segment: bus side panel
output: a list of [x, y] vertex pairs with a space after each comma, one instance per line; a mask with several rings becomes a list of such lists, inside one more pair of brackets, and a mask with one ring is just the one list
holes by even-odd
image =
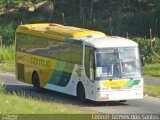
[[[60, 61], [53, 59], [46, 58], [30, 54], [18, 52], [16, 53], [17, 61], [17, 65], [20, 66], [24, 67], [24, 71], [22, 76], [22, 78], [24, 74], [24, 79], [18, 79], [19, 81], [26, 83], [32, 84], [32, 75], [35, 70], [37, 72], [39, 76], [40, 82], [41, 87], [47, 88], [48, 89], [53, 90], [64, 93], [72, 95], [76, 95], [76, 90], [77, 84], [81, 79], [82, 76], [80, 75], [82, 72], [82, 66], [80, 65], [75, 64], [66, 62]], [[18, 66], [17, 68], [17, 78], [18, 78], [18, 74], [20, 73], [21, 69], [18, 70]]]
[[[79, 69], [82, 69], [80, 65], [73, 64], [69, 63], [61, 62], [59, 61], [56, 66], [55, 69], [52, 74], [49, 81], [45, 86], [46, 89], [48, 89], [64, 93], [76, 96], [76, 91], [78, 81], [79, 83], [80, 77], [78, 74], [80, 74]], [[59, 67], [59, 69], [56, 67], [60, 66], [61, 65], [61, 67]], [[61, 72], [60, 71], [61, 68]]]
[[46, 58], [30, 54], [18, 52], [16, 54], [16, 74], [17, 80], [21, 81], [22, 82], [32, 84], [32, 75], [34, 71], [38, 73], [40, 81], [41, 87], [45, 87], [44, 86], [48, 81], [49, 77], [47, 76], [51, 76], [51, 74], [55, 66], [56, 62], [56, 60]]
[[74, 66], [75, 65], [70, 63], [59, 61], [57, 61], [57, 62], [54, 69], [53, 70], [48, 82], [50, 84], [52, 84], [63, 87], [67, 86], [68, 82], [69, 83], [72, 73]]

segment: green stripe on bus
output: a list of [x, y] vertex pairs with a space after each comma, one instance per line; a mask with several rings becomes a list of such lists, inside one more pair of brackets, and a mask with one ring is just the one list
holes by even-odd
[[140, 82], [140, 80], [129, 80], [125, 86], [129, 87], [128, 86], [138, 85]]
[[52, 73], [52, 75], [48, 83], [51, 84], [64, 87], [65, 86], [69, 83], [72, 73], [74, 66], [74, 64], [64, 62], [60, 61], [57, 61], [57, 63]]
[[69, 43], [82, 44], [82, 41], [73, 39], [71, 38], [65, 38], [64, 41]]

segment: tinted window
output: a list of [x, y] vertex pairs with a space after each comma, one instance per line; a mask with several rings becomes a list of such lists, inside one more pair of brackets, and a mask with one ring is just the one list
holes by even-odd
[[51, 40], [47, 40], [47, 56], [50, 58], [58, 59], [59, 57], [59, 42], [57, 41]]
[[46, 51], [47, 53], [46, 48], [46, 42], [45, 38], [41, 38], [29, 35], [21, 34], [17, 34], [17, 43], [16, 41], [17, 49], [16, 47], [17, 51], [19, 51], [28, 53], [35, 54], [41, 56], [46, 56]]
[[16, 50], [19, 51], [24, 52], [41, 56], [50, 57], [48, 58], [57, 59], [63, 61], [72, 63], [77, 64], [82, 64], [82, 53], [83, 49], [82, 45], [77, 43], [73, 43], [58, 41], [52, 39], [48, 39], [36, 36], [28, 35], [20, 33], [17, 33], [16, 44]]
[[62, 42], [60, 43], [59, 52], [59, 56], [60, 54], [59, 58], [60, 60], [70, 62], [72, 61], [71, 56], [71, 44], [69, 43]]

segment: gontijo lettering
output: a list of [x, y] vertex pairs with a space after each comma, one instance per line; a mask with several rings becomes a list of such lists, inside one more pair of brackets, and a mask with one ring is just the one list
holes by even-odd
[[47, 68], [51, 66], [51, 65], [50, 61], [46, 61], [42, 59], [32, 57], [31, 59], [31, 63], [34, 65], [42, 66], [43, 67], [47, 67]]

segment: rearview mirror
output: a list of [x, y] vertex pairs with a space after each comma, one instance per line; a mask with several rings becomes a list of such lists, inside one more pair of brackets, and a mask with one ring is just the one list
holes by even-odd
[[145, 65], [145, 56], [144, 55], [140, 55], [141, 62], [141, 66], [144, 67]]

